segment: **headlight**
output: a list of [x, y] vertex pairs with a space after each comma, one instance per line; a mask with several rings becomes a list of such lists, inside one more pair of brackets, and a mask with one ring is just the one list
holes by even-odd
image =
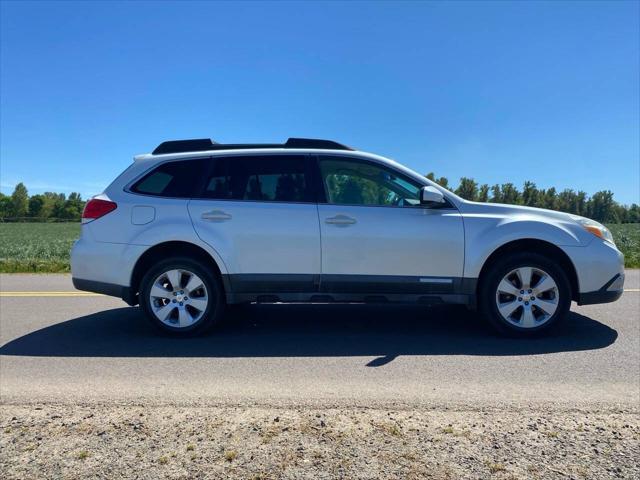
[[601, 224], [597, 222], [590, 219], [584, 218], [578, 218], [577, 221], [583, 228], [598, 237], [608, 242], [615, 245], [612, 235], [608, 228]]

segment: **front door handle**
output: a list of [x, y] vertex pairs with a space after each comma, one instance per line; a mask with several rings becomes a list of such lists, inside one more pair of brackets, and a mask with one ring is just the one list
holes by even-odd
[[342, 226], [344, 226], [354, 224], [356, 223], [356, 219], [345, 215], [335, 215], [337, 216], [326, 218], [324, 223]]
[[208, 212], [202, 213], [201, 218], [207, 221], [217, 221], [217, 222], [229, 220], [233, 217], [229, 214], [221, 210], [213, 210]]

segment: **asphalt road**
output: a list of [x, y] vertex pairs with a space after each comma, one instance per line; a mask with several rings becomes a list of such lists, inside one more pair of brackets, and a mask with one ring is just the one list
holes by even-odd
[[494, 336], [474, 315], [459, 307], [418, 307], [265, 305], [234, 308], [224, 326], [217, 332], [201, 338], [173, 339], [158, 334], [144, 319], [140, 311], [114, 298], [74, 294], [69, 275], [0, 275], [0, 394], [3, 401], [118, 402], [150, 401], [188, 403], [239, 401], [277, 403], [323, 402], [368, 405], [375, 403], [446, 404], [554, 403], [579, 406], [583, 404], [636, 405], [640, 404], [640, 271], [627, 271], [626, 292], [617, 303], [580, 307], [574, 304], [568, 321], [548, 337], [529, 340], [507, 339]]

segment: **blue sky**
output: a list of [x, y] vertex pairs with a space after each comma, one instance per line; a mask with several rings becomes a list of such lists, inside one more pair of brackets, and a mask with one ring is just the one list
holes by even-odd
[[487, 183], [535, 181], [540, 187], [578, 188], [589, 193], [610, 188], [619, 202], [640, 202], [640, 11], [639, 2], [474, 2], [228, 3], [163, 1], [129, 3], [3, 2], [1, 6], [1, 57], [0, 180], [2, 192], [9, 193], [16, 182], [24, 181], [32, 194], [46, 190], [79, 191], [85, 196], [98, 193], [140, 153], [149, 152], [162, 140], [207, 137], [223, 142], [280, 142], [291, 136], [328, 138], [396, 159], [422, 173], [433, 171], [455, 184], [462, 175]]

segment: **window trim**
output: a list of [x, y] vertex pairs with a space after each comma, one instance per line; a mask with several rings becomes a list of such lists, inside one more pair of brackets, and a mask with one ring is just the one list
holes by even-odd
[[[318, 204], [334, 206], [377, 208], [418, 209], [440, 210], [444, 209], [449, 210], [457, 210], [457, 207], [444, 195], [445, 203], [440, 206], [426, 205], [420, 204], [413, 206], [383, 205], [370, 205], [337, 203], [330, 203], [328, 200], [328, 194], [325, 183], [322, 178], [320, 166], [321, 158], [338, 158], [347, 161], [369, 165], [379, 168], [382, 170], [387, 170], [411, 184], [417, 183], [416, 180], [409, 177], [405, 174], [388, 165], [362, 158], [349, 155], [335, 154], [326, 154], [318, 155], [314, 155], [315, 161], [315, 170], [317, 177], [317, 188], [318, 192], [322, 192], [322, 196], [318, 196]], [[421, 187], [428, 186], [425, 182]]]
[[[457, 206], [445, 195], [445, 203], [440, 206], [417, 205], [413, 206], [342, 204], [333, 204], [328, 202], [324, 183], [322, 179], [319, 165], [320, 157], [330, 157], [343, 158], [348, 161], [363, 163], [390, 170], [395, 174], [412, 183], [418, 181], [386, 164], [368, 159], [354, 156], [340, 152], [325, 153], [321, 154], [306, 152], [282, 152], [278, 151], [270, 152], [238, 151], [217, 155], [212, 155], [171, 158], [155, 162], [125, 185], [122, 190], [132, 195], [159, 199], [178, 200], [187, 200], [231, 202], [246, 202], [272, 204], [295, 204], [310, 205], [308, 204], [360, 207], [377, 208], [415, 209], [446, 210], [458, 210]], [[250, 156], [275, 156], [301, 156], [305, 158], [305, 174], [309, 179], [310, 196], [313, 200], [300, 202], [286, 202], [271, 200], [215, 199], [202, 197], [202, 193], [214, 163], [215, 159]], [[154, 170], [165, 163], [198, 160], [209, 160], [200, 184], [191, 197], [172, 197], [134, 192], [130, 189], [134, 184]], [[426, 181], [422, 186], [430, 186]]]

